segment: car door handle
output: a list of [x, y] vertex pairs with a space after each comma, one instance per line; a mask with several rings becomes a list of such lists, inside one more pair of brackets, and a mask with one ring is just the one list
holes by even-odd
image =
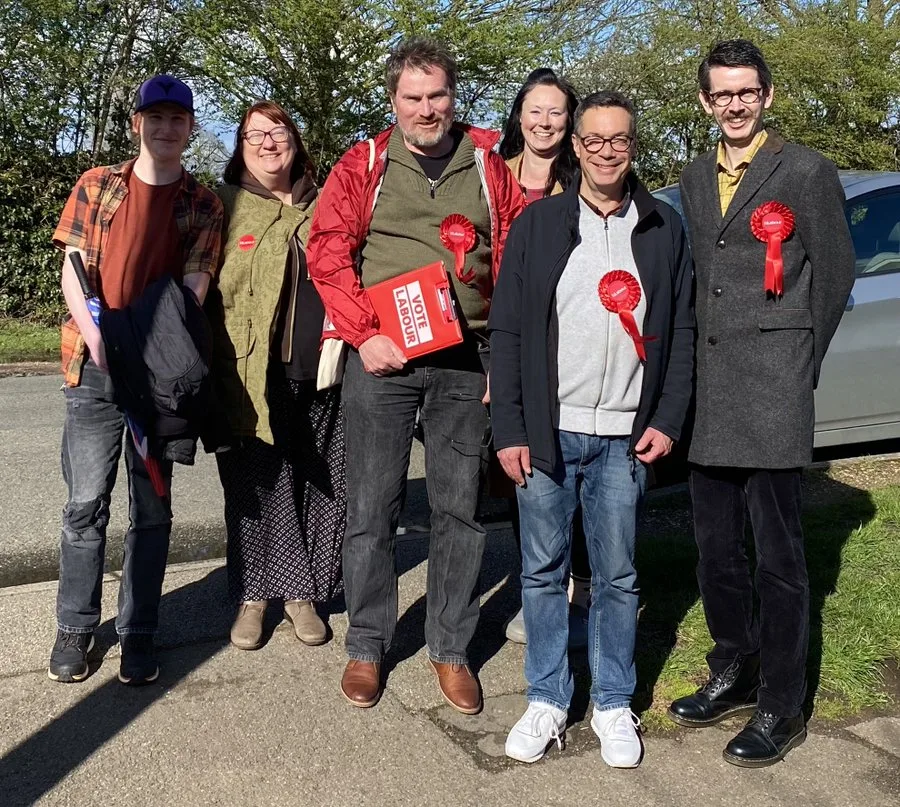
[[848, 299], [847, 303], [844, 310], [847, 312], [852, 311], [855, 305], [855, 301], [852, 294], [851, 294]]

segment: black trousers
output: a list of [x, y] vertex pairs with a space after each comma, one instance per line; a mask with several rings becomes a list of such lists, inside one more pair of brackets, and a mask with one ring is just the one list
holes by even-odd
[[[801, 469], [775, 470], [691, 466], [690, 481], [696, 539], [700, 556], [697, 575], [709, 630], [716, 645], [706, 658], [713, 673], [724, 670], [738, 655], [760, 654], [761, 674], [759, 709], [784, 716], [794, 716], [800, 711], [806, 696], [806, 666], [809, 632], [809, 588], [801, 523]], [[754, 586], [744, 542], [745, 513], [749, 512], [756, 550], [755, 586], [759, 601], [758, 619], [754, 607]]]

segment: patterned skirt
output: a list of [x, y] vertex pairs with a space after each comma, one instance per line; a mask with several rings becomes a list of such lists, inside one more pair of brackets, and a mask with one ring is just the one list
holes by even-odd
[[281, 373], [269, 372], [268, 399], [274, 446], [255, 438], [245, 440], [241, 447], [216, 455], [224, 493], [229, 593], [234, 602], [275, 599], [295, 599], [328, 602], [341, 588], [341, 550], [346, 520], [346, 496], [344, 439], [339, 387], [317, 392], [314, 381], [300, 382], [285, 379]]

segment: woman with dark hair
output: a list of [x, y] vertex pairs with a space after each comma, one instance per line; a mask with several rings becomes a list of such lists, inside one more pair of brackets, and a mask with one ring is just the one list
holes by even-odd
[[572, 141], [575, 110], [578, 104], [578, 98], [572, 85], [548, 68], [539, 68], [530, 74], [514, 99], [499, 150], [519, 184], [528, 203], [561, 192], [571, 182], [578, 165]]
[[[574, 114], [579, 101], [573, 86], [549, 68], [540, 68], [531, 72], [514, 99], [506, 125], [500, 151], [521, 188], [527, 204], [563, 191], [572, 182], [578, 163], [573, 144]], [[581, 516], [580, 507], [573, 521], [574, 536], [571, 559], [569, 641], [570, 647], [578, 649], [587, 645], [587, 625], [591, 574]], [[507, 623], [506, 636], [511, 641], [524, 644], [527, 640], [522, 609]], [[510, 510], [516, 538], [519, 543], [517, 503], [514, 490], [510, 490]], [[492, 480], [505, 478], [502, 473], [490, 475]]]
[[217, 191], [225, 207], [223, 262], [207, 305], [214, 332], [214, 387], [233, 436], [229, 448], [216, 454], [224, 494], [229, 590], [238, 607], [230, 641], [241, 649], [257, 649], [262, 643], [264, 614], [269, 599], [281, 600], [298, 639], [311, 646], [325, 642], [327, 633], [314, 605], [331, 599], [339, 586], [346, 503], [343, 431], [335, 367], [325, 367], [319, 350], [325, 310], [308, 275], [305, 246], [317, 193], [313, 168], [296, 125], [281, 105], [263, 100], [248, 108], [237, 131], [234, 153], [224, 172], [225, 185]]

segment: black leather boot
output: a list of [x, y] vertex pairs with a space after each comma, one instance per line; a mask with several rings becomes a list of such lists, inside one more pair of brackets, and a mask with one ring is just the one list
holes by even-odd
[[758, 710], [753, 716], [742, 731], [730, 741], [723, 752], [724, 759], [731, 764], [742, 767], [754, 768], [770, 766], [781, 760], [793, 748], [799, 745], [805, 740], [807, 735], [804, 717], [802, 713], [792, 717], [783, 717]]
[[678, 699], [672, 703], [668, 711], [668, 716], [676, 723], [683, 726], [696, 728], [710, 726], [726, 718], [744, 712], [751, 711], [756, 708], [759, 683], [759, 656], [744, 657], [739, 656], [726, 670], [712, 674], [707, 682], [692, 695]]

